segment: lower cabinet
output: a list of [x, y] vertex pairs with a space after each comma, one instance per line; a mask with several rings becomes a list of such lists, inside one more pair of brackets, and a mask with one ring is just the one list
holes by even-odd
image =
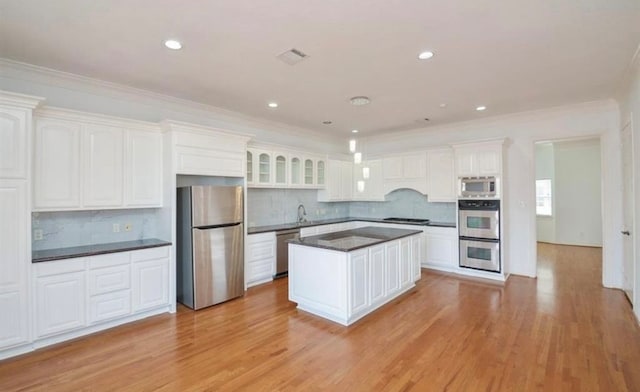
[[272, 280], [275, 273], [276, 253], [276, 241], [275, 232], [266, 232], [268, 233], [251, 234], [247, 236], [246, 247], [246, 258], [245, 279], [247, 287], [258, 285]]
[[351, 254], [351, 268], [350, 275], [351, 291], [349, 301], [349, 316], [360, 312], [368, 307], [368, 288], [369, 284], [368, 273], [369, 268], [368, 263], [369, 255], [369, 251], [365, 249], [366, 250], [356, 251]]
[[458, 234], [456, 228], [434, 227], [429, 227], [424, 230], [424, 238], [426, 242], [425, 247], [426, 253], [423, 259], [423, 266], [437, 269], [448, 270], [446, 271], [458, 269]]
[[81, 258], [75, 258], [34, 264], [35, 319], [36, 345], [41, 346], [37, 340], [54, 337], [59, 341], [96, 331], [107, 322], [110, 326], [145, 317], [151, 314], [167, 311], [170, 304], [169, 297], [169, 246]]
[[377, 245], [379, 246], [372, 247], [369, 251], [370, 290], [370, 299], [373, 306], [383, 301], [386, 293], [385, 286], [385, 245]]

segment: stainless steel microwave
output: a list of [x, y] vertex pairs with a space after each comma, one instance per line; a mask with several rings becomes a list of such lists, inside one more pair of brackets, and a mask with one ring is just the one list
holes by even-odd
[[497, 182], [496, 177], [490, 176], [488, 177], [464, 177], [460, 178], [460, 197], [496, 197]]

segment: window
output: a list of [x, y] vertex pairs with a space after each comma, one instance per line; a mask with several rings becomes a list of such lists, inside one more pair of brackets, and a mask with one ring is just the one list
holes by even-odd
[[536, 181], [536, 214], [542, 216], [552, 216], [552, 194], [551, 179], [541, 179]]

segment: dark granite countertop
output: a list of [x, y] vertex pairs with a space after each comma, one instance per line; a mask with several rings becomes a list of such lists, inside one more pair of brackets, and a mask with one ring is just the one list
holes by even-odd
[[145, 239], [139, 240], [82, 246], [41, 250], [32, 252], [32, 263], [36, 263], [64, 259], [71, 258], [92, 256], [104, 254], [158, 247], [171, 245], [171, 242], [155, 239]]
[[356, 221], [372, 222], [377, 223], [397, 224], [421, 226], [441, 227], [456, 228], [456, 222], [438, 222], [430, 221], [427, 223], [405, 223], [386, 221], [379, 218], [367, 218], [349, 217], [347, 218], [343, 218], [329, 219], [310, 221], [299, 224], [294, 222], [276, 225], [271, 225], [248, 227], [248, 234], [254, 234], [275, 231], [287, 230], [296, 228], [300, 228], [347, 222]]
[[413, 230], [392, 228], [376, 227], [364, 227], [360, 228], [330, 233], [288, 240], [289, 244], [294, 244], [345, 252], [348, 252], [413, 235], [422, 233], [422, 230]]

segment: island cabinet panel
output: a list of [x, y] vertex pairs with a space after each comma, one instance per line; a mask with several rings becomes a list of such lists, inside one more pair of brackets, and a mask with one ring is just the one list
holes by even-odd
[[414, 281], [417, 259], [412, 258], [413, 241], [417, 240], [419, 248], [420, 233], [412, 234], [408, 236], [397, 238], [399, 235], [381, 243], [375, 243], [367, 247], [348, 251], [343, 251], [308, 245], [308, 243], [290, 243], [289, 248], [289, 299], [298, 304], [297, 308], [344, 325], [349, 325], [415, 286]]
[[385, 284], [386, 280], [385, 265], [385, 245], [380, 245], [371, 248], [369, 251], [370, 291], [371, 303], [374, 305], [383, 302], [386, 293]]
[[414, 236], [411, 241], [411, 261], [412, 273], [413, 281], [415, 282], [421, 279], [421, 266], [423, 243], [423, 234], [418, 236]]
[[350, 282], [351, 280], [350, 291], [349, 315], [350, 317], [366, 309], [370, 303], [368, 285], [369, 287], [368, 270], [368, 250], [364, 250], [358, 251], [351, 253]]

